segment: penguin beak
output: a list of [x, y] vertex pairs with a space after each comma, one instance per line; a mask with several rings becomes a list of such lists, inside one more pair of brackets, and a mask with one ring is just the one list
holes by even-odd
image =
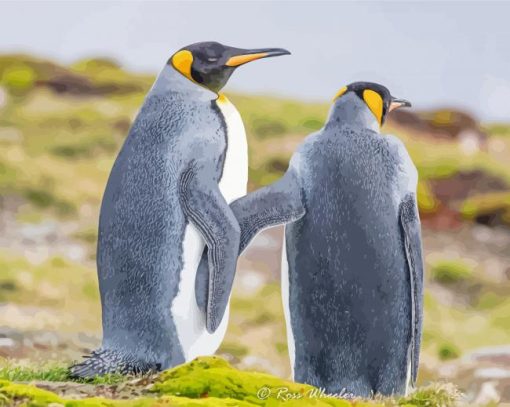
[[228, 59], [225, 65], [231, 67], [237, 67], [246, 63], [263, 58], [273, 57], [277, 56], [286, 55], [290, 55], [290, 52], [288, 50], [280, 48], [266, 48], [264, 49], [241, 50], [237, 50], [240, 52], [233, 56]]
[[391, 104], [390, 102], [389, 112], [390, 112], [401, 107], [410, 107], [413, 105], [408, 100], [392, 97]]

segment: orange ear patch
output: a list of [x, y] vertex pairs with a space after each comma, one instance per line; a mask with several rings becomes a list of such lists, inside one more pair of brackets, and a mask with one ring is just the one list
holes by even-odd
[[191, 75], [191, 68], [193, 61], [193, 56], [191, 52], [187, 50], [181, 50], [174, 54], [171, 59], [171, 62], [174, 68], [182, 74], [192, 81], [194, 81]]
[[365, 102], [374, 115], [377, 119], [379, 124], [382, 124], [383, 106], [383, 100], [380, 94], [370, 89], [365, 89], [363, 92], [363, 98]]

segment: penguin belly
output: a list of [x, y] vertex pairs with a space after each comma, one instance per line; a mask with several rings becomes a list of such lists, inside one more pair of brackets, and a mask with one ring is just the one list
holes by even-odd
[[[178, 293], [172, 302], [171, 311], [185, 360], [189, 361], [198, 356], [214, 354], [219, 347], [225, 335], [227, 329], [229, 316], [229, 306], [227, 306], [222, 320], [217, 330], [211, 335], [206, 329], [205, 316], [198, 307], [195, 297], [195, 282], [198, 266], [206, 243], [194, 225], [189, 223], [186, 225], [182, 247], [182, 267]], [[247, 193], [248, 171], [248, 155], [246, 135], [242, 120], [236, 108], [227, 98], [221, 95], [216, 102], [224, 119], [226, 130], [226, 149], [222, 174], [218, 184], [219, 188], [228, 204]]]
[[288, 348], [291, 370], [291, 377], [294, 381], [295, 345], [294, 335], [292, 329], [290, 303], [290, 290], [289, 269], [287, 256], [286, 241], [285, 229], [284, 227], [282, 250], [281, 273], [281, 291], [284, 316], [286, 323], [286, 331]]

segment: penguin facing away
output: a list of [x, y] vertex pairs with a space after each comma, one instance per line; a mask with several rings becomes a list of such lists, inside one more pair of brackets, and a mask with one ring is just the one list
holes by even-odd
[[[219, 92], [237, 67], [256, 59], [289, 54], [285, 49], [240, 49], [213, 42], [203, 42], [184, 47], [171, 57], [150, 90], [114, 164], [105, 191], [100, 212], [97, 254], [98, 276], [102, 307], [103, 345], [84, 361], [70, 368], [70, 375], [83, 378], [115, 372], [123, 374], [165, 369], [203, 355], [215, 353], [222, 340], [228, 323], [228, 302], [236, 266], [239, 243], [239, 226], [227, 203], [246, 194], [248, 165], [246, 138], [242, 121], [235, 107]], [[209, 276], [207, 301], [204, 314], [197, 306], [194, 292], [196, 272], [204, 246], [208, 247]]]
[[358, 82], [345, 87], [337, 94], [326, 124], [320, 131], [307, 137], [294, 154], [285, 175], [272, 185], [260, 189], [232, 203], [231, 207], [241, 227], [241, 252], [260, 229], [279, 224], [286, 224], [282, 261], [282, 297], [287, 325], [288, 345], [294, 380], [324, 388], [327, 392], [366, 397], [376, 394], [402, 394], [417, 378], [423, 308], [423, 267], [420, 223], [416, 201], [417, 171], [402, 142], [393, 136], [380, 134], [379, 129], [389, 111], [402, 106], [410, 106], [409, 102], [394, 98], [385, 87], [374, 83]]

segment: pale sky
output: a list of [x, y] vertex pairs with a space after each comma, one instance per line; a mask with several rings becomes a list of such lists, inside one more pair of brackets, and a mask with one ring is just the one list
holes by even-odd
[[106, 2], [81, 1], [51, 2], [46, 1], [26, 2], [17, 0], [12, 2], [0, 1], [0, 52], [24, 52], [66, 63], [85, 57], [96, 56], [113, 57], [127, 69], [157, 73], [172, 53], [183, 46], [198, 41], [217, 41], [242, 48], [281, 47], [289, 49], [294, 55], [254, 62], [238, 69], [225, 89], [300, 98], [304, 100], [329, 101], [340, 87], [355, 80], [375, 81], [386, 85], [394, 95], [410, 99], [417, 108], [450, 106], [466, 108], [484, 120], [510, 121], [510, 2], [430, 2], [320, 2], [316, 1], [286, 2], [217, 2], [152, 2], [148, 1]]

